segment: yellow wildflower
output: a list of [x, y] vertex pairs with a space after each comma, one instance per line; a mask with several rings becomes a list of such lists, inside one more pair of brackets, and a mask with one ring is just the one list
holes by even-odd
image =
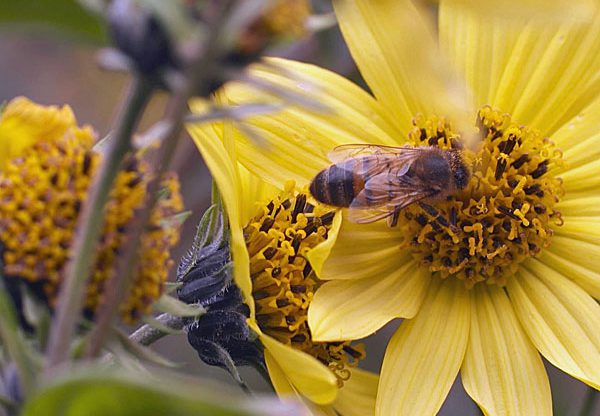
[[[333, 110], [328, 114], [316, 114], [294, 106], [276, 115], [253, 117], [246, 122], [263, 135], [268, 144], [261, 148], [237, 130], [233, 131], [235, 158], [251, 172], [279, 187], [292, 178], [301, 188], [330, 163], [326, 155], [336, 146], [349, 143], [368, 143], [395, 146], [408, 144], [455, 148], [465, 145], [464, 158], [472, 173], [468, 186], [446, 199], [403, 209], [394, 229], [381, 221], [362, 225], [344, 221], [330, 230], [326, 241], [306, 254], [320, 279], [329, 280], [318, 289], [307, 313], [313, 340], [330, 341], [365, 338], [396, 317], [405, 319], [388, 345], [379, 382], [376, 410], [379, 415], [433, 415], [439, 410], [459, 371], [466, 390], [486, 414], [552, 414], [550, 387], [540, 354], [555, 366], [598, 390], [600, 383], [600, 289], [599, 151], [600, 84], [596, 76], [600, 68], [600, 15], [596, 9], [590, 22], [552, 19], [546, 22], [521, 16], [497, 18], [472, 11], [466, 1], [440, 1], [437, 33], [413, 2], [407, 0], [334, 1], [343, 35], [357, 64], [374, 97], [342, 77], [315, 66], [278, 59], [269, 67], [255, 66], [253, 75], [301, 92], [309, 92]], [[234, 104], [277, 100], [246, 86], [231, 83], [219, 97], [219, 101]], [[471, 95], [455, 94], [463, 82]], [[199, 145], [208, 163], [216, 157]], [[278, 74], [272, 65], [284, 67], [289, 77]]]
[[336, 411], [343, 415], [368, 415], [374, 412], [377, 376], [354, 367], [365, 354], [361, 346], [352, 345], [348, 340], [337, 340], [333, 342], [315, 342], [308, 328], [307, 313], [316, 289], [320, 284], [306, 258], [310, 250], [325, 240], [335, 222], [341, 219], [329, 208], [316, 205], [305, 189], [296, 193], [293, 182], [287, 182], [281, 190], [266, 184], [237, 163], [231, 145], [230, 126], [226, 124], [206, 128], [195, 126], [187, 127], [202, 151], [221, 193], [231, 229], [231, 249], [234, 262], [234, 278], [250, 310], [248, 324], [257, 335], [264, 348], [264, 356], [270, 379], [279, 395], [293, 395], [301, 399], [312, 414], [334, 415]]
[[[70, 254], [69, 250], [80, 210], [101, 155], [92, 148], [96, 137], [89, 127], [78, 128], [74, 115], [68, 105], [61, 108], [37, 105], [24, 98], [16, 98], [9, 103], [0, 117], [0, 145], [4, 150], [0, 164], [0, 237], [4, 276], [9, 282], [24, 281], [41, 297], [53, 305], [62, 280], [62, 269]], [[130, 157], [126, 167], [118, 176], [106, 209], [107, 217], [103, 234], [98, 245], [97, 263], [87, 287], [85, 303], [86, 311], [92, 315], [101, 301], [105, 285], [114, 276], [120, 247], [127, 237], [127, 227], [138, 209], [146, 203], [146, 188], [150, 179], [148, 166], [137, 157]], [[153, 213], [150, 226], [143, 237], [140, 249], [142, 259], [131, 292], [120, 309], [125, 320], [131, 321], [148, 312], [152, 302], [160, 296], [172, 262], [169, 257], [169, 250], [178, 240], [178, 229], [171, 224], [162, 225], [165, 219], [181, 211], [183, 207], [177, 178], [170, 177], [164, 181], [165, 193]]]

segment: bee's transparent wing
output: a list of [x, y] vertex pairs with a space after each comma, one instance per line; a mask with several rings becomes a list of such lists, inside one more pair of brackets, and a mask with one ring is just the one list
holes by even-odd
[[407, 172], [413, 161], [427, 148], [411, 147], [397, 147], [363, 144], [350, 144], [337, 147], [328, 154], [329, 159], [339, 168], [350, 171], [354, 174], [363, 176], [367, 178], [393, 170], [398, 174], [399, 170], [403, 174]]
[[387, 172], [382, 174], [376, 175], [367, 181], [363, 190], [357, 194], [351, 203], [348, 212], [348, 218], [351, 222], [362, 223], [367, 223], [376, 221], [390, 216], [411, 204], [435, 196], [442, 191], [425, 184], [417, 178], [398, 175]]
[[389, 210], [385, 208], [381, 208], [379, 209], [349, 209], [347, 212], [347, 219], [351, 222], [361, 224], [371, 223], [377, 221], [390, 217], [394, 212], [394, 210]]
[[400, 158], [409, 157], [422, 151], [422, 148], [408, 146], [398, 147], [380, 145], [370, 144], [347, 144], [338, 146], [331, 151], [327, 155], [331, 162], [335, 163], [339, 163], [347, 159], [365, 156], [376, 156]]

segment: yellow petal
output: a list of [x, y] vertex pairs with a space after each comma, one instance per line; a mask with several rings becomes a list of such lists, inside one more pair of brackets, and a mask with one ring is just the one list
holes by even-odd
[[265, 350], [264, 353], [265, 361], [271, 382], [275, 391], [279, 396], [284, 397], [291, 397], [298, 396], [296, 391], [287, 378], [285, 373], [273, 357], [269, 350]]
[[259, 333], [259, 337], [266, 350], [268, 350], [273, 360], [280, 368], [291, 385], [301, 394], [315, 403], [322, 405], [332, 403], [335, 399], [338, 391], [337, 380], [332, 371], [313, 357], [305, 353], [283, 344], [263, 333]]
[[521, 270], [518, 275], [509, 280], [507, 289], [516, 313], [532, 342], [547, 360], [565, 372], [597, 389], [600, 388], [600, 319], [600, 305], [581, 288], [564, 276], [537, 260], [532, 260], [525, 263], [527, 267]]
[[590, 194], [580, 198], [569, 198], [569, 194], [567, 194], [564, 200], [562, 200], [557, 204], [556, 209], [562, 213], [567, 219], [565, 220], [569, 221], [568, 217], [585, 216], [600, 216], [600, 196], [597, 196]]
[[443, 114], [457, 119], [463, 117], [460, 111], [465, 108], [464, 89], [460, 88], [457, 81], [448, 71], [448, 66], [440, 52], [434, 34], [434, 27], [428, 16], [413, 1], [407, 0], [336, 0], [333, 5], [344, 37], [363, 77], [377, 98], [385, 107], [401, 131], [406, 134], [411, 127], [411, 119], [417, 112]]
[[[589, 19], [590, 13], [593, 13], [595, 6], [593, 0], [527, 0], [522, 0], [517, 2], [513, 0], [487, 0], [483, 2], [479, 0], [451, 0], [452, 2], [469, 7], [472, 10], [484, 14], [489, 20], [491, 11], [496, 16], [503, 18], [510, 18], [530, 16], [539, 19], [553, 19], [566, 20], [570, 19], [583, 20]], [[442, 1], [443, 4], [449, 1]]]
[[271, 382], [278, 396], [287, 399], [295, 400], [298, 407], [298, 415], [315, 416], [337, 416], [331, 405], [327, 406], [319, 406], [309, 401], [298, 393], [294, 387], [289, 382], [283, 370], [277, 363], [269, 351], [265, 349], [265, 361]]
[[600, 160], [597, 159], [588, 163], [568, 170], [560, 174], [564, 184], [565, 189], [567, 193], [575, 191], [578, 192], [582, 191], [589, 192], [590, 195], [597, 190], [600, 185]]
[[597, 120], [600, 115], [600, 97], [592, 97], [585, 108], [578, 112], [574, 117], [567, 121], [552, 135], [552, 139], [564, 153], [564, 159], [566, 163], [566, 169], [577, 167], [590, 162], [596, 160], [600, 151], [600, 132], [597, 124]]
[[323, 265], [329, 257], [332, 250], [337, 240], [342, 223], [342, 216], [341, 211], [338, 210], [335, 214], [331, 228], [328, 233], [327, 239], [308, 252], [306, 256], [311, 266], [317, 275], [321, 276]]
[[244, 300], [249, 306], [251, 310], [251, 316], [254, 317], [254, 302], [252, 296], [252, 285], [249, 272], [249, 258], [242, 230], [243, 225], [241, 221], [242, 213], [242, 203], [240, 198], [242, 191], [236, 162], [231, 158], [231, 154], [225, 147], [220, 136], [214, 128], [210, 126], [187, 125], [187, 130], [199, 149], [207, 165], [220, 192], [223, 203], [226, 210], [231, 230], [231, 243], [232, 257], [234, 261], [234, 276], [236, 284], [244, 294]]
[[394, 318], [411, 318], [416, 315], [426, 294], [431, 279], [429, 271], [411, 261], [384, 275], [376, 275], [370, 278], [351, 280], [339, 280], [328, 282], [318, 289], [310, 306], [308, 314], [308, 322], [314, 339], [320, 341], [333, 341], [363, 338], [373, 333]]
[[596, 299], [600, 299], [600, 274], [597, 270], [597, 267], [593, 269], [587, 268], [578, 263], [571, 261], [570, 256], [560, 256], [549, 250], [544, 250], [537, 258], [543, 263], [572, 280], [576, 283], [588, 293]]
[[472, 108], [476, 108], [485, 103], [490, 103], [505, 66], [510, 56], [512, 35], [497, 30], [490, 30], [491, 23], [489, 17], [485, 18], [477, 13], [473, 13], [458, 2], [442, 1], [440, 5], [439, 14], [439, 41], [442, 49], [447, 55], [454, 68], [461, 74], [473, 96], [470, 104]]
[[251, 219], [263, 208], [277, 196], [281, 194], [282, 190], [271, 185], [249, 171], [241, 164], [237, 162], [237, 166], [239, 174], [240, 186], [242, 194], [238, 198], [241, 204], [241, 224], [248, 224]]
[[63, 136], [68, 129], [76, 126], [76, 120], [70, 107], [66, 105], [60, 108], [55, 106], [43, 106], [35, 103], [24, 97], [17, 97], [9, 102], [0, 114], [0, 160], [0, 169], [2, 169], [7, 160], [19, 155], [26, 147], [41, 139], [52, 140]]
[[371, 416], [375, 414], [375, 403], [379, 378], [376, 374], [356, 368], [352, 370], [352, 374], [349, 380], [345, 381], [333, 405], [336, 410], [343, 416]]
[[[335, 241], [328, 255], [317, 247], [316, 253], [310, 252], [309, 257], [319, 278], [326, 280], [333, 279], [341, 279], [345, 280], [367, 278], [378, 276], [382, 278], [393, 273], [400, 267], [413, 259], [410, 254], [400, 248], [403, 238], [402, 234], [396, 229], [389, 228], [384, 221], [367, 224], [359, 224], [343, 221], [337, 236], [333, 234], [330, 238]], [[316, 256], [321, 256], [318, 261], [313, 264], [312, 259]], [[326, 257], [325, 263], [320, 262], [321, 257]]]
[[465, 76], [478, 100], [477, 105], [490, 104], [511, 113], [514, 120], [541, 130], [542, 134], [549, 135], [575, 117], [595, 99], [600, 91], [600, 84], [595, 78], [600, 65], [600, 58], [596, 52], [600, 47], [600, 28], [597, 11], [591, 22], [572, 21], [568, 19], [551, 21], [518, 18], [514, 19], [491, 19], [488, 14], [474, 13], [456, 2], [442, 2], [440, 13], [440, 36], [442, 44], [447, 46], [452, 61]]
[[[600, 131], [596, 134], [586, 138], [586, 136], [573, 136], [569, 135], [559, 146], [564, 149], [563, 158], [565, 165], [560, 171], [567, 171], [581, 166], [597, 160], [600, 154]], [[553, 135], [552, 139], [555, 140], [556, 135]]]
[[[244, 120], [244, 124], [262, 137], [264, 145], [259, 145], [236, 128], [235, 133], [237, 159], [252, 172], [282, 189], [287, 181], [294, 180], [298, 186], [304, 186], [323, 168], [330, 164], [326, 154], [339, 144], [368, 142], [391, 145], [398, 145], [405, 142], [405, 137], [399, 134], [386, 119], [379, 103], [365, 91], [348, 80], [334, 73], [313, 65], [281, 59], [269, 59], [269, 66], [255, 65], [249, 75], [266, 82], [272, 83], [300, 95], [308, 96], [328, 108], [327, 112], [317, 112], [289, 103], [283, 111], [263, 116], [254, 116]], [[281, 103], [281, 99], [258, 90], [246, 84], [229, 83], [218, 96], [220, 104], [239, 105], [253, 103]]]
[[567, 217], [563, 225], [555, 228], [556, 235], [568, 237], [595, 244], [600, 244], [600, 217]]
[[552, 402], [548, 378], [541, 359], [538, 353], [527, 337], [516, 317], [509, 299], [502, 288], [480, 284], [473, 288], [471, 322], [469, 342], [461, 372], [462, 381], [466, 391], [477, 403], [486, 415], [552, 415]]
[[598, 270], [598, 258], [600, 258], [600, 246], [575, 239], [556, 235], [552, 239], [549, 247], [545, 249], [584, 267], [591, 270]]
[[383, 363], [377, 400], [377, 414], [382, 416], [397, 415], [421, 416], [434, 415], [440, 408], [457, 375], [463, 359], [468, 339], [470, 323], [470, 301], [469, 296], [462, 283], [451, 279], [442, 282], [434, 279], [430, 286], [428, 295], [416, 317], [402, 323], [388, 345]]
[[528, 38], [527, 42], [535, 49], [529, 58], [535, 64], [528, 67], [532, 70], [521, 73], [521, 77], [527, 80], [523, 89], [512, 92], [513, 97], [517, 97], [513, 113], [515, 119], [541, 130], [543, 135], [549, 135], [575, 117], [600, 93], [600, 85], [595, 78], [600, 66], [600, 60], [595, 52], [600, 46], [600, 23], [597, 11], [591, 23], [584, 25], [579, 22], [556, 24], [544, 24], [544, 33], [539, 40]]

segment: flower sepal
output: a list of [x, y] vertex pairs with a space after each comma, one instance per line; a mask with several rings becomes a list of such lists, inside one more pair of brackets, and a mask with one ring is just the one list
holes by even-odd
[[233, 280], [233, 263], [231, 259], [228, 234], [221, 210], [217, 205], [213, 205], [205, 213], [199, 224], [195, 239], [190, 250], [181, 260], [178, 270], [177, 279], [180, 284], [176, 292], [181, 302], [200, 306], [206, 310], [205, 314], [198, 318], [187, 319], [186, 330], [189, 343], [197, 352], [200, 359], [207, 364], [225, 368], [239, 384], [244, 384], [236, 367], [241, 366], [252, 366], [262, 371], [266, 371], [264, 360], [263, 348], [256, 335], [248, 326], [249, 309], [243, 302], [241, 292]]

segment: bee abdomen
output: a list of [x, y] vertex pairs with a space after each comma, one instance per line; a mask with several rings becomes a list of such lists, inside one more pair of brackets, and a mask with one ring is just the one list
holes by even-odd
[[349, 166], [341, 168], [334, 164], [318, 173], [310, 184], [310, 191], [314, 198], [323, 203], [340, 207], [348, 207], [360, 189], [364, 183], [355, 180], [355, 176]]

